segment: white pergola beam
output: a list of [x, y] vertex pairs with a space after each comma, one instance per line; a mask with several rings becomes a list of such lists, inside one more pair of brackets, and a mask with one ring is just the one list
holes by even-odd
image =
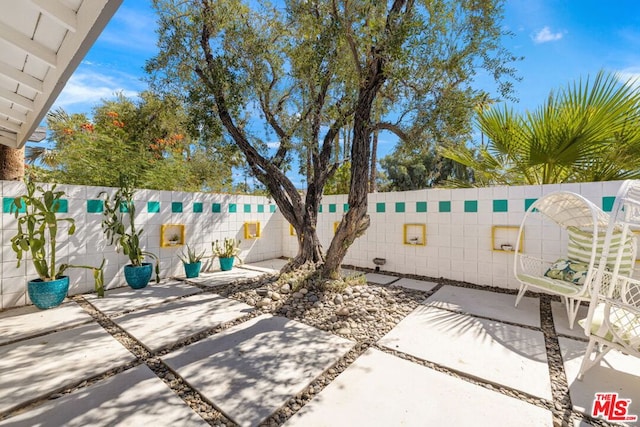
[[35, 108], [34, 105], [34, 101], [16, 93], [1, 87], [0, 88], [0, 98], [4, 99], [20, 106], [32, 112]]
[[7, 25], [0, 22], [0, 38], [6, 42], [22, 50], [29, 55], [39, 59], [48, 65], [53, 68], [57, 68], [57, 58], [56, 53], [41, 45], [18, 31]]
[[8, 146], [12, 148], [16, 148], [17, 146], [17, 135], [1, 131], [0, 132], [0, 144]]
[[77, 17], [75, 13], [57, 0], [28, 0], [43, 13], [56, 21], [68, 30], [72, 32], [76, 32], [77, 26]]
[[[12, 122], [10, 122], [7, 120], [0, 119], [0, 128], [3, 128], [11, 132], [13, 132], [17, 133], [21, 130], [21, 126]], [[16, 137], [17, 139], [17, 134]]]
[[43, 93], [43, 82], [40, 80], [9, 65], [5, 63], [0, 61], [0, 74], [1, 74], [14, 81], [17, 83], [22, 84], [34, 90], [39, 93]]
[[26, 115], [17, 110], [8, 107], [3, 105], [0, 105], [0, 115], [2, 115], [20, 122], [21, 123], [25, 123], [26, 119]]

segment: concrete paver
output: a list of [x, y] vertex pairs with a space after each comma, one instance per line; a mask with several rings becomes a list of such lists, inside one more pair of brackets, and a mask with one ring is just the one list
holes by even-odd
[[201, 273], [198, 278], [185, 279], [189, 282], [195, 283], [206, 286], [211, 286], [211, 287], [229, 284], [236, 281], [253, 278], [263, 275], [265, 272], [258, 271], [234, 267], [232, 270]]
[[399, 278], [395, 276], [392, 276], [375, 273], [366, 273], [365, 276], [368, 283], [383, 285], [387, 285], [392, 283], [398, 280]]
[[112, 320], [140, 341], [147, 349], [154, 351], [175, 343], [196, 333], [235, 319], [252, 311], [253, 307], [243, 303], [211, 294], [200, 294], [169, 302], [152, 308], [143, 309]]
[[612, 350], [604, 357], [599, 366], [595, 366], [586, 372], [582, 381], [577, 380], [577, 375], [587, 346], [586, 342], [560, 337], [559, 342], [562, 355], [572, 403], [575, 410], [590, 415], [593, 405], [595, 393], [608, 392], [617, 392], [620, 398], [632, 400], [629, 413], [640, 417], [640, 359]]
[[288, 421], [285, 425], [289, 427], [380, 426], [462, 426], [493, 427], [497, 425], [510, 426], [553, 426], [551, 412], [519, 400], [481, 387], [374, 349], [369, 349]]
[[412, 279], [408, 278], [402, 278], [395, 282], [393, 282], [392, 286], [398, 286], [410, 289], [418, 290], [423, 291], [430, 291], [439, 284], [434, 282]]
[[194, 412], [145, 365], [140, 365], [83, 389], [49, 402], [11, 419], [0, 422], [0, 426], [25, 427], [35, 426], [52, 427], [66, 426], [70, 427], [99, 426], [186, 426], [209, 425]]
[[30, 337], [34, 335], [71, 327], [88, 322], [93, 321], [92, 317], [74, 302], [67, 302], [57, 307], [45, 310], [41, 310], [34, 306], [27, 306], [9, 310], [0, 313], [0, 345], [9, 342]]
[[258, 271], [270, 273], [274, 273], [280, 271], [288, 262], [288, 260], [277, 258], [254, 262], [253, 262], [240, 265], [239, 268], [253, 269]]
[[107, 291], [104, 298], [99, 298], [94, 294], [85, 296], [86, 300], [107, 315], [138, 309], [147, 306], [160, 303], [164, 301], [190, 295], [201, 292], [199, 288], [177, 280], [171, 280], [158, 284], [153, 282], [143, 289], [133, 289], [128, 286]]
[[427, 299], [425, 304], [433, 307], [457, 311], [468, 314], [475, 315], [536, 327], [540, 327], [539, 302], [538, 298], [524, 297], [516, 309], [515, 305], [515, 295], [505, 294], [482, 290], [445, 285]]
[[10, 344], [0, 347], [0, 412], [8, 410], [77, 382], [134, 360], [134, 356], [102, 328], [97, 324], [90, 324]]
[[566, 309], [563, 303], [556, 301], [551, 302], [552, 313], [554, 321], [554, 326], [557, 333], [577, 338], [586, 339], [587, 337], [584, 332], [584, 329], [579, 325], [578, 321], [587, 317], [588, 307], [582, 306], [579, 308], [577, 317], [573, 329], [569, 329], [569, 324]]
[[234, 421], [242, 425], [257, 425], [335, 362], [355, 344], [351, 341], [286, 318], [263, 315], [164, 356], [163, 361]]
[[439, 364], [493, 383], [501, 384], [542, 398], [551, 399], [551, 391], [544, 337], [541, 332], [529, 329], [427, 306], [419, 306], [378, 342], [388, 348], [402, 351], [422, 359]]

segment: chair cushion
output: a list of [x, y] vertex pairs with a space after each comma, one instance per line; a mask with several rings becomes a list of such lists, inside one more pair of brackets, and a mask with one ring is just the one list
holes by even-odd
[[589, 265], [583, 262], [566, 259], [559, 259], [552, 264], [550, 268], [546, 271], [544, 275], [551, 278], [566, 281], [578, 285], [584, 285], [588, 273]]
[[[599, 233], [596, 239], [593, 239], [593, 234], [588, 231], [581, 230], [575, 227], [568, 227], [568, 234], [569, 237], [567, 258], [589, 264], [591, 260], [592, 250], [595, 243], [596, 253], [595, 261], [598, 263], [603, 252], [605, 237], [605, 233]], [[623, 243], [621, 232], [614, 232], [612, 237], [606, 264], [612, 271], [615, 266], [617, 257], [617, 253], [621, 245], [623, 246], [623, 254], [620, 265], [619, 273], [626, 276], [631, 274], [634, 266], [635, 256], [635, 240], [632, 234], [628, 236]]]

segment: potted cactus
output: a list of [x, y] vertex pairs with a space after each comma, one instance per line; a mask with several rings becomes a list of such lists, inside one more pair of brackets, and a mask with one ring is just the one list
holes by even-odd
[[30, 253], [32, 261], [39, 278], [29, 281], [27, 289], [29, 297], [35, 306], [41, 309], [53, 308], [61, 304], [68, 292], [69, 284], [69, 277], [63, 274], [68, 268], [87, 268], [93, 270], [96, 289], [99, 295], [103, 297], [103, 274], [104, 258], [100, 267], [82, 266], [66, 264], [57, 265], [57, 257], [56, 248], [58, 233], [58, 224], [64, 222], [68, 223], [67, 236], [74, 235], [76, 228], [74, 218], [60, 218], [56, 214], [65, 193], [61, 191], [56, 191], [56, 184], [46, 191], [42, 186], [37, 186], [29, 179], [25, 179], [27, 194], [16, 197], [13, 202], [15, 209], [14, 213], [18, 221], [16, 234], [11, 240], [12, 249], [16, 254], [18, 268], [26, 253]]
[[240, 240], [229, 238], [225, 238], [221, 245], [218, 240], [212, 243], [212, 249], [214, 257], [219, 257], [220, 267], [222, 271], [227, 271], [231, 270], [233, 266], [234, 258], [237, 258], [240, 263], [243, 261], [238, 257], [239, 251]]
[[[146, 256], [156, 260], [155, 270], [156, 282], [160, 282], [158, 257], [152, 253], [141, 249], [140, 238], [144, 229], [137, 230], [135, 224], [135, 205], [133, 199], [135, 192], [133, 187], [126, 178], [121, 178], [121, 186], [110, 200], [106, 192], [100, 192], [99, 197], [105, 196], [104, 213], [105, 218], [102, 223], [103, 230], [109, 240], [109, 244], [117, 243], [118, 251], [121, 247], [124, 254], [129, 257], [130, 263], [124, 267], [125, 280], [132, 289], [140, 289], [146, 287], [152, 276], [153, 263], [143, 262]], [[128, 227], [126, 224], [125, 213], [128, 217]]]
[[183, 250], [178, 256], [184, 264], [185, 274], [186, 278], [193, 278], [198, 277], [200, 272], [201, 266], [201, 260], [205, 254], [205, 250], [199, 253], [191, 249], [188, 244], [186, 247], [186, 255]]

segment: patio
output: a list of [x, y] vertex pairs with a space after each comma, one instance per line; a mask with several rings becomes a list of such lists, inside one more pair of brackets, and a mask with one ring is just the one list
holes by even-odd
[[[278, 269], [283, 260], [270, 260], [234, 268], [232, 273], [212, 272], [190, 281], [170, 279], [137, 291], [126, 288], [111, 289], [103, 300], [87, 294], [73, 297], [59, 308], [43, 311], [26, 307], [0, 312], [0, 426], [53, 425], [288, 425], [292, 426], [383, 425], [516, 425], [520, 426], [569, 425], [574, 426], [609, 425], [584, 415], [590, 413], [595, 393], [616, 391], [621, 398], [631, 399], [630, 414], [640, 414], [640, 360], [613, 351], [605, 358], [606, 362], [590, 370], [582, 382], [575, 379], [587, 343], [580, 329], [569, 330], [563, 305], [544, 295], [526, 296], [517, 310], [513, 305], [516, 295], [511, 291], [492, 292], [482, 287], [442, 280], [436, 282], [381, 273], [366, 273], [371, 290], [384, 289], [391, 306], [394, 289], [401, 289], [421, 302], [379, 339], [361, 340], [343, 332], [320, 329], [267, 307], [259, 308], [228, 296], [231, 288], [261, 288], [260, 277]], [[325, 309], [337, 310], [339, 305], [326, 304]]]

